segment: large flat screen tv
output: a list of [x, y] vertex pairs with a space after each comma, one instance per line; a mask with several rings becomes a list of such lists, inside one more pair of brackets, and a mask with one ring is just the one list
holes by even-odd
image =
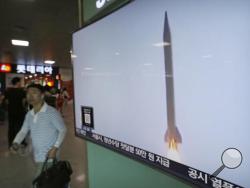
[[119, 152], [123, 154], [185, 179], [202, 187], [250, 187], [250, 85], [250, 1], [244, 0], [190, 0], [186, 1], [178, 0], [149, 0], [143, 1], [135, 0], [118, 10], [74, 33], [73, 38], [73, 51], [76, 56], [73, 61], [74, 73], [75, 115], [75, 132], [78, 136]]

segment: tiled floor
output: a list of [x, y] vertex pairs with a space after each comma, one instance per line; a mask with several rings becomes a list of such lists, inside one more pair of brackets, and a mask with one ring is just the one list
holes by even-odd
[[[31, 186], [32, 178], [34, 174], [34, 165], [31, 154], [27, 156], [23, 157], [18, 155], [14, 155], [9, 153], [7, 147], [7, 131], [8, 127], [7, 122], [0, 125], [0, 188], [30, 188]], [[71, 188], [87, 188], [87, 180], [86, 176], [87, 172], [86, 161], [86, 154], [85, 156], [86, 149], [86, 145], [84, 140], [74, 137], [74, 128], [73, 109], [71, 104], [69, 104], [65, 113], [64, 119], [68, 130], [62, 149], [61, 155], [61, 159], [69, 160], [72, 166], [74, 172], [72, 176], [71, 184]]]

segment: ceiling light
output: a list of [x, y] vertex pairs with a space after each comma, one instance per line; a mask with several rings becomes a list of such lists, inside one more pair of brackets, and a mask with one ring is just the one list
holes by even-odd
[[47, 64], [54, 64], [56, 62], [52, 60], [45, 60], [44, 63]]
[[22, 40], [18, 40], [12, 39], [11, 41], [12, 45], [21, 46], [29, 46], [29, 42], [27, 41]]

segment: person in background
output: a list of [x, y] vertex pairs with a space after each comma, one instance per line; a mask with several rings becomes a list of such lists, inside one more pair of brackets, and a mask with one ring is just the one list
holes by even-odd
[[[23, 123], [26, 112], [25, 105], [25, 99], [26, 95], [25, 91], [21, 88], [21, 79], [18, 77], [14, 77], [11, 81], [13, 87], [6, 90], [4, 97], [6, 101], [8, 110], [8, 146], [10, 147], [15, 137], [21, 128]], [[27, 144], [24, 140], [22, 143], [23, 149]]]
[[44, 98], [46, 103], [51, 106], [55, 107], [56, 109], [56, 97], [52, 95], [51, 90], [52, 88], [50, 86], [46, 85], [45, 87], [45, 91], [44, 95], [45, 93], [45, 98]]
[[57, 109], [61, 114], [63, 117], [63, 112], [62, 109], [63, 111], [63, 107], [64, 99], [62, 93], [59, 89], [57, 92], [56, 99], [56, 107]]
[[14, 140], [11, 148], [14, 152], [19, 150], [20, 144], [29, 132], [31, 138], [34, 157], [35, 162], [37, 168], [35, 176], [36, 177], [41, 173], [43, 164], [47, 156], [50, 160], [48, 166], [51, 166], [53, 163], [53, 159], [58, 158], [58, 151], [64, 139], [66, 132], [66, 128], [62, 118], [59, 112], [53, 107], [48, 105], [44, 100], [45, 95], [44, 87], [38, 84], [32, 84], [27, 87], [27, 100], [29, 104], [33, 106], [32, 110], [31, 110], [26, 114], [25, 119], [23, 125], [21, 129], [17, 135]]
[[5, 115], [4, 102], [4, 94], [3, 96], [2, 92], [0, 92], [0, 125], [2, 125], [5, 119]]
[[66, 108], [67, 108], [68, 103], [69, 99], [69, 95], [67, 89], [65, 88], [63, 88], [62, 92], [63, 100], [62, 113], [64, 113]]

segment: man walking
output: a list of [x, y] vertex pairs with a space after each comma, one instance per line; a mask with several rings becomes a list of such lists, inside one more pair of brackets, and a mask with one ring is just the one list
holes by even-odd
[[[15, 138], [12, 145], [11, 149], [15, 150], [15, 151], [19, 149], [20, 144], [29, 132], [31, 137], [34, 157], [37, 166], [36, 177], [40, 174], [42, 169], [43, 163], [47, 157], [50, 159], [54, 159], [58, 157], [58, 151], [63, 141], [65, 136], [66, 130], [63, 120], [61, 116], [56, 109], [48, 105], [44, 100], [44, 89], [41, 85], [37, 84], [33, 84], [27, 87], [27, 102], [34, 107], [26, 114], [23, 125], [21, 129]], [[52, 161], [49, 162], [52, 164]]]

